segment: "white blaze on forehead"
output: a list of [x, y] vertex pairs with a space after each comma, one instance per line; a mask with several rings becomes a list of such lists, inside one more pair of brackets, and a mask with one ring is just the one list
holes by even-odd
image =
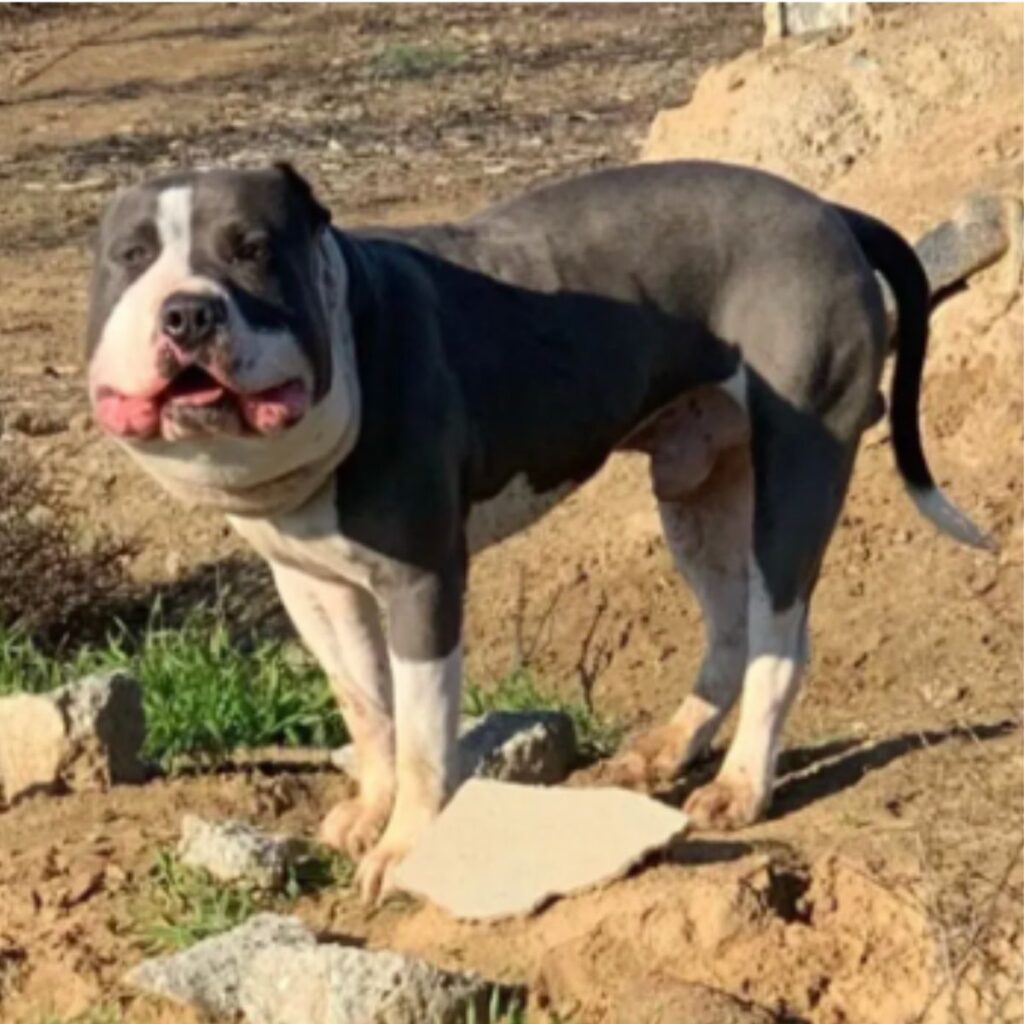
[[179, 186], [164, 190], [158, 195], [156, 226], [163, 253], [174, 251], [181, 260], [183, 265], [187, 268], [191, 242], [192, 188], [188, 186]]
[[155, 222], [160, 248], [157, 258], [122, 294], [109, 314], [91, 363], [90, 378], [91, 385], [108, 387], [129, 395], [141, 393], [152, 387], [158, 376], [154, 346], [160, 310], [166, 298], [174, 292], [185, 288], [195, 291], [209, 289], [213, 283], [193, 276], [190, 263], [193, 190], [188, 186], [177, 186], [163, 190], [158, 196]]

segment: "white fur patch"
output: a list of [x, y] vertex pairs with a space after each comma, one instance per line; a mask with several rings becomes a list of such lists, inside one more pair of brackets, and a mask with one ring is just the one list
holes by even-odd
[[769, 798], [774, 778], [775, 762], [786, 716], [798, 692], [808, 658], [807, 609], [805, 602], [799, 601], [783, 612], [773, 612], [771, 598], [759, 569], [752, 558], [749, 576], [750, 584], [748, 611], [748, 662], [744, 678], [739, 723], [721, 769], [722, 777], [744, 778], [750, 783], [757, 806], [761, 808]]
[[747, 410], [747, 393], [748, 383], [745, 365], [740, 363], [736, 373], [716, 386], [730, 396], [742, 410]]
[[190, 265], [192, 204], [193, 190], [187, 185], [164, 190], [157, 198], [156, 228], [161, 248], [156, 260], [124, 291], [108, 317], [90, 365], [90, 383], [92, 387], [107, 386], [126, 394], [137, 394], [151, 387], [157, 378], [154, 345], [159, 312], [166, 297], [177, 290], [211, 291], [212, 282], [194, 276]]
[[525, 474], [518, 474], [496, 496], [472, 505], [466, 527], [469, 550], [473, 553], [501, 541], [535, 522], [577, 487], [574, 483], [563, 484], [542, 493], [534, 492]]
[[939, 529], [964, 544], [985, 550], [995, 550], [998, 546], [993, 538], [978, 527], [936, 486], [929, 488], [918, 488], [907, 484], [907, 490], [919, 512]]
[[428, 661], [411, 661], [391, 653], [391, 661], [395, 706], [396, 735], [397, 790], [392, 826], [400, 830], [402, 826], [401, 818], [406, 815], [418, 822], [423, 815], [431, 817], [438, 812], [457, 782], [457, 739], [462, 670], [462, 648], [460, 644], [444, 658]]
[[266, 560], [315, 576], [327, 575], [370, 590], [372, 565], [365, 552], [338, 532], [338, 516], [333, 480], [327, 480], [310, 499], [294, 510], [262, 517], [228, 515], [228, 520], [240, 535]]

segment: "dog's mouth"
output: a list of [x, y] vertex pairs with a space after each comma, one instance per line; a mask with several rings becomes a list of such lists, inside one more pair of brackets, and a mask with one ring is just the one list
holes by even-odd
[[265, 436], [279, 433], [297, 423], [309, 409], [309, 389], [300, 378], [292, 378], [270, 387], [256, 391], [241, 390], [204, 367], [193, 364], [182, 369], [156, 391], [141, 395], [128, 395], [107, 387], [98, 387], [95, 398], [96, 415], [102, 427], [116, 436], [141, 440], [177, 440], [207, 436]]

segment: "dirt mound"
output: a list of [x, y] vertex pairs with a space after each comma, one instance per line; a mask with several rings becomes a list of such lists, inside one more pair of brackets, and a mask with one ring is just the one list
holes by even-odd
[[[830, 853], [809, 866], [798, 862], [791, 850], [779, 849], [726, 863], [666, 865], [597, 896], [563, 902], [536, 918], [497, 929], [455, 924], [427, 910], [399, 926], [392, 940], [407, 950], [467, 949], [469, 962], [488, 961], [499, 945], [532, 975], [531, 989], [536, 1003], [582, 1024], [630, 1020], [634, 1024], [664, 1022], [756, 1024], [767, 1020], [798, 1020], [826, 1024], [873, 1021], [935, 1023], [948, 1021], [953, 1007], [940, 938], [923, 905], [871, 877], [860, 864]], [[961, 997], [957, 1009], [969, 1014], [976, 1009]]]
[[865, 155], [887, 149], [896, 154], [908, 138], [928, 124], [966, 112], [975, 117], [980, 106], [995, 97], [1020, 109], [1024, 16], [1019, 5], [937, 5], [927, 10], [911, 9], [878, 13], [869, 25], [840, 41], [791, 39], [763, 50], [754, 50], [705, 74], [687, 106], [661, 112], [655, 120], [641, 157], [646, 160], [689, 158], [727, 159], [763, 167], [818, 189], [827, 188], [847, 174]]

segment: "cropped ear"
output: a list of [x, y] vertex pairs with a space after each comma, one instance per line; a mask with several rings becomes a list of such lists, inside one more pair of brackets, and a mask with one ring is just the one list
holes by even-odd
[[274, 169], [278, 171], [284, 178], [289, 188], [302, 203], [308, 212], [313, 229], [317, 231], [328, 225], [331, 221], [331, 213], [316, 197], [310, 184], [289, 162], [281, 161], [273, 164]]

